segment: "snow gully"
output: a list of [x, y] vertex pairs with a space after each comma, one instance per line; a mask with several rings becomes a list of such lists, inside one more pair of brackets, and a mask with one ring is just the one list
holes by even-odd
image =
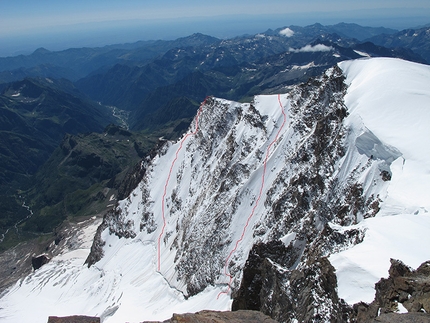
[[178, 155], [182, 148], [185, 141], [188, 137], [193, 136], [198, 132], [199, 126], [199, 118], [203, 108], [208, 98], [207, 96], [202, 103], [197, 113], [196, 119], [195, 130], [192, 132], [186, 134], [181, 141], [179, 146], [176, 152], [175, 157], [171, 164], [168, 176], [165, 183], [164, 188], [162, 199], [162, 216], [163, 224], [161, 232], [158, 238], [157, 251], [157, 260], [158, 258], [157, 267], [157, 271], [160, 272], [161, 270], [161, 240], [164, 234], [166, 226], [165, 209], [165, 203], [167, 192], [167, 188], [170, 181], [171, 175], [175, 164], [178, 158]]
[[236, 251], [240, 243], [243, 239], [250, 221], [254, 215], [256, 209], [262, 196], [265, 182], [265, 177], [266, 173], [267, 163], [270, 153], [272, 146], [278, 141], [280, 134], [285, 126], [287, 117], [284, 110], [284, 106], [282, 105], [281, 100], [280, 94], [278, 94], [278, 101], [283, 117], [283, 121], [281, 126], [278, 131], [274, 140], [268, 146], [263, 164], [263, 171], [259, 193], [251, 212], [248, 217], [245, 225], [242, 231], [241, 236], [236, 242], [234, 248], [230, 252], [226, 260], [224, 268], [224, 272], [225, 276], [227, 276], [229, 280], [227, 290], [223, 291], [218, 294], [217, 299], [223, 294], [229, 295], [228, 294], [230, 291], [233, 277], [228, 271], [228, 266], [231, 258]]

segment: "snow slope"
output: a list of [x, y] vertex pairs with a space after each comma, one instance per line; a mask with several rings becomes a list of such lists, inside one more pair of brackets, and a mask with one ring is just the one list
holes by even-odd
[[[351, 248], [340, 246], [332, 250], [345, 250], [329, 257], [337, 270], [340, 296], [351, 302], [358, 298], [368, 300], [374, 282], [387, 273], [390, 257], [403, 257], [411, 265], [430, 259], [426, 246], [429, 242], [423, 235], [429, 228], [429, 150], [426, 143], [429, 134], [430, 114], [430, 72], [428, 66], [392, 59], [364, 59], [340, 64], [341, 70], [333, 68], [317, 79], [293, 88], [288, 95], [257, 96], [252, 104], [243, 104], [212, 98], [205, 101], [187, 133], [177, 143], [167, 143], [152, 160], [141, 164], [147, 169], [144, 178], [127, 198], [119, 202], [116, 211], [106, 216], [99, 241], [103, 251], [99, 261], [89, 268], [83, 264], [86, 253], [64, 254], [20, 281], [0, 299], [0, 321], [5, 322], [46, 322], [48, 314], [59, 316], [77, 314], [101, 316], [103, 322], [137, 322], [145, 320], [165, 320], [175, 312], [190, 312], [204, 309], [227, 310], [231, 305], [231, 290], [237, 290], [248, 254], [254, 243], [279, 239], [290, 246], [295, 256], [287, 269], [301, 268], [313, 254], [305, 245], [328, 225], [340, 232], [356, 227], [367, 231], [363, 242]], [[349, 86], [345, 97], [342, 70]], [[404, 239], [398, 245], [391, 242], [401, 234]]]
[[415, 269], [423, 262], [430, 259], [430, 253], [427, 248], [430, 244], [430, 216], [426, 214], [415, 215], [411, 214], [400, 214], [393, 216], [379, 216], [365, 220], [354, 227], [366, 230], [364, 241], [350, 249], [330, 256], [329, 260], [336, 269], [338, 282], [338, 293], [347, 303], [352, 304], [362, 301], [369, 303], [373, 301], [375, 294], [374, 284], [383, 277], [387, 278], [390, 265], [390, 258], [399, 259]]
[[[118, 245], [115, 253], [111, 258], [106, 257], [101, 264], [88, 268], [84, 263], [89, 251], [90, 244], [86, 243], [77, 251], [71, 251], [59, 256], [26, 278], [18, 282], [0, 302], [0, 322], [35, 322], [46, 323], [49, 316], [88, 315], [96, 315], [101, 317], [103, 322], [140, 322], [144, 320], [159, 320], [169, 318], [174, 312], [194, 312], [204, 309], [225, 310], [230, 307], [230, 300], [226, 299], [214, 302], [220, 289], [210, 287], [196, 297], [192, 297], [186, 300], [181, 293], [170, 287], [164, 278], [156, 272], [156, 255], [154, 243], [136, 240], [127, 242], [123, 240]], [[89, 227], [86, 233], [95, 233], [95, 227]]]
[[[340, 65], [347, 77], [346, 81], [349, 86], [345, 101], [350, 113], [346, 121], [351, 129], [365, 127], [394, 152], [389, 169], [392, 174], [392, 178], [382, 199], [381, 209], [375, 218], [365, 220], [358, 225], [367, 231], [364, 241], [350, 249], [331, 256], [330, 261], [336, 267], [339, 284], [339, 296], [351, 304], [360, 301], [371, 302], [374, 297], [374, 284], [382, 277], [388, 277], [389, 258], [399, 259], [415, 268], [430, 257], [430, 181], [430, 67], [397, 59], [376, 58], [342, 62]], [[378, 148], [376, 143], [368, 140], [367, 147], [376, 157]]]
[[430, 129], [429, 125], [430, 111], [429, 99], [430, 95], [430, 67], [428, 66], [396, 59], [378, 58], [370, 60], [361, 60], [340, 63], [340, 67], [344, 70], [347, 77], [346, 81], [349, 86], [345, 100], [351, 119], [359, 117], [369, 130], [384, 143], [392, 146], [401, 152], [402, 156], [395, 162], [392, 168], [393, 176], [388, 195], [389, 200], [385, 200], [384, 211], [388, 213], [390, 207], [394, 208], [401, 207], [408, 213], [413, 212], [422, 206], [430, 211], [430, 151], [429, 147]]

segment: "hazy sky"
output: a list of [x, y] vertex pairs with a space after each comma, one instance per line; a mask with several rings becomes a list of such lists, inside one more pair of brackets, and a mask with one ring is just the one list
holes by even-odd
[[75, 44], [91, 45], [92, 41], [96, 43], [123, 42], [134, 41], [139, 39], [174, 38], [194, 32], [204, 32], [218, 37], [238, 35], [248, 32], [252, 33], [293, 24], [302, 25], [316, 23], [331, 24], [343, 21], [375, 26], [382, 26], [400, 29], [430, 22], [430, 0], [273, 0], [181, 0], [57, 0], [0, 0], [0, 47], [4, 51], [6, 47], [13, 45], [15, 51], [24, 51], [33, 46], [66, 46], [67, 39], [72, 47]]

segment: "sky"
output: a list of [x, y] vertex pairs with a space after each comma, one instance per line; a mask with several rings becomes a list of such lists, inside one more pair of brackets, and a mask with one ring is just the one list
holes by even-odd
[[308, 25], [318, 22], [324, 24], [334, 24], [340, 22], [352, 22], [370, 26], [381, 26], [402, 29], [430, 23], [430, 0], [424, 0], [268, 0], [264, 1], [258, 0], [182, 0], [73, 0], [13, 0], [0, 0], [0, 55], [24, 53], [42, 47], [52, 50], [70, 47], [93, 46], [153, 39], [172, 39], [199, 32], [222, 38], [226, 38], [248, 33], [256, 33], [280, 27], [294, 25]]

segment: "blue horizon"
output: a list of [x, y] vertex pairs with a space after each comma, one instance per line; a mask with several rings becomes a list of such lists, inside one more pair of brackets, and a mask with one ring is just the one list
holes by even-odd
[[420, 16], [402, 16], [384, 15], [353, 17], [345, 15], [343, 19], [335, 14], [316, 17], [316, 13], [307, 13], [291, 15], [282, 14], [274, 15], [227, 15], [208, 17], [198, 17], [171, 19], [164, 19], [142, 20], [136, 19], [75, 24], [42, 30], [0, 37], [0, 57], [15, 56], [22, 54], [27, 55], [42, 47], [52, 51], [64, 50], [69, 48], [92, 47], [102, 47], [108, 45], [128, 43], [150, 40], [171, 40], [197, 33], [201, 33], [222, 39], [230, 38], [247, 34], [255, 34], [269, 30], [293, 25], [304, 26], [320, 23], [324, 25], [332, 25], [343, 22], [348, 23], [354, 23], [364, 26], [389, 28], [399, 30], [416, 27], [430, 23], [430, 18], [424, 13]]

